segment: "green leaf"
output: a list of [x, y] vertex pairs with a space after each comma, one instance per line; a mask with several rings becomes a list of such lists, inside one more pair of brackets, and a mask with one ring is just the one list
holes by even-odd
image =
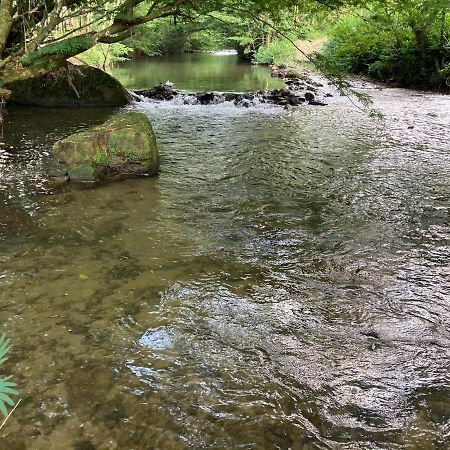
[[[12, 387], [16, 387], [16, 383], [9, 381], [10, 377], [6, 377], [0, 380], [0, 411], [6, 418], [8, 415], [8, 411], [6, 405], [13, 407], [16, 403], [11, 399], [10, 395], [16, 395], [19, 393]], [[6, 355], [10, 349], [9, 341], [4, 333], [0, 337], [0, 364], [7, 360]]]
[[0, 399], [1, 399], [3, 394], [11, 394], [16, 395], [19, 393], [16, 390], [11, 388], [7, 387], [0, 386]]
[[14, 401], [8, 396], [6, 394], [0, 393], [0, 402], [6, 403], [10, 405], [10, 406], [14, 406]]
[[4, 361], [5, 356], [9, 350], [10, 348], [9, 343], [9, 339], [7, 339], [5, 334], [2, 334], [0, 337], [0, 363]]
[[1, 400], [0, 403], [0, 412], [6, 417], [8, 416], [8, 412], [3, 402]]

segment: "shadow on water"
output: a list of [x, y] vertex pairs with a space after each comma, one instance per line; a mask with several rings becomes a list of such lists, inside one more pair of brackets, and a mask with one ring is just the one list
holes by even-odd
[[[15, 347], [5, 368], [19, 384], [23, 401], [0, 436], [5, 449], [84, 449], [211, 448], [317, 449], [321, 448], [428, 449], [445, 448], [449, 430], [448, 400], [450, 256], [449, 204], [450, 152], [442, 127], [449, 118], [450, 100], [443, 96], [430, 96], [426, 107], [410, 92], [388, 89], [375, 95], [387, 118], [385, 123], [375, 122], [340, 103], [325, 109], [236, 108], [230, 105], [184, 106], [140, 102], [128, 108], [148, 113], [156, 131], [163, 169], [159, 178], [137, 179], [95, 188], [49, 192], [42, 189], [33, 174], [45, 169], [52, 140], [81, 126], [102, 121], [111, 111], [62, 111], [54, 113], [24, 109], [20, 120], [11, 119], [2, 148], [0, 202], [0, 318]], [[420, 129], [407, 128], [413, 119]]]
[[35, 213], [39, 203], [34, 200], [37, 193], [47, 192], [43, 182], [51, 161], [49, 157], [52, 145], [56, 140], [85, 127], [101, 123], [114, 113], [114, 108], [59, 108], [53, 109], [34, 107], [18, 107], [10, 106], [6, 113], [3, 128], [3, 138], [0, 142], [0, 234], [6, 243], [13, 235], [23, 236], [25, 223], [31, 226], [33, 221], [31, 218]]

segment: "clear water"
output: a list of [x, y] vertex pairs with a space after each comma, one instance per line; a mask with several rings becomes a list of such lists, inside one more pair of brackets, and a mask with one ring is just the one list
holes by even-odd
[[157, 57], [124, 62], [108, 71], [117, 78], [129, 89], [147, 89], [170, 80], [174, 84], [176, 89], [191, 91], [254, 91], [281, 88], [285, 86], [281, 80], [270, 77], [268, 69], [262, 66], [251, 66], [247, 63], [240, 62], [237, 55], [229, 54], [216, 55], [211, 53], [196, 53], [171, 56]]
[[18, 381], [22, 402], [0, 434], [0, 449], [73, 449], [442, 449], [448, 448], [450, 428], [449, 385], [450, 341], [450, 97], [395, 89], [366, 88], [387, 117], [379, 122], [355, 111], [346, 101], [336, 101], [325, 108], [305, 107], [289, 112], [277, 107], [240, 109], [226, 104], [209, 106], [139, 103], [127, 108], [147, 113], [154, 125], [162, 158], [162, 174], [154, 179], [138, 179], [92, 188], [73, 188], [52, 192], [46, 189], [40, 177], [48, 164], [51, 142], [77, 128], [104, 120], [113, 110], [78, 110], [13, 109], [7, 117], [0, 154], [0, 321], [15, 345], [8, 362], [1, 367]]

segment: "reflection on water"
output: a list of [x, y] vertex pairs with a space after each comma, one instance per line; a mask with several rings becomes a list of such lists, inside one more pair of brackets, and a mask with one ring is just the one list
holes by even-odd
[[208, 53], [195, 53], [179, 55], [159, 57], [128, 61], [110, 69], [110, 73], [130, 89], [147, 89], [170, 80], [179, 89], [191, 91], [203, 91], [212, 90], [225, 92], [230, 91], [249, 91], [266, 90], [285, 87], [284, 81], [271, 77], [269, 71], [266, 67], [258, 66], [252, 66], [247, 63], [239, 61], [237, 55], [229, 54], [216, 55]]
[[444, 128], [450, 121], [450, 98], [437, 95], [422, 98], [401, 90], [375, 91], [375, 99], [388, 118], [378, 123], [342, 104], [319, 109], [306, 107], [290, 112], [279, 108], [241, 109], [229, 105], [197, 106], [139, 103], [130, 107], [148, 114], [154, 124], [163, 164], [159, 178], [126, 181], [101, 187], [47, 192], [34, 175], [46, 167], [51, 140], [85, 123], [103, 120], [101, 111], [84, 118], [46, 112], [47, 129], [32, 125], [37, 110], [27, 109], [8, 115], [0, 169], [0, 319], [15, 345], [6, 367], [19, 383], [23, 402], [0, 434], [3, 449], [183, 449], [187, 448], [342, 449], [445, 449], [449, 439], [450, 255], [450, 149]]
[[139, 341], [140, 344], [147, 347], [155, 349], [164, 349], [172, 346], [171, 339], [171, 333], [164, 328], [159, 328], [157, 329], [150, 329], [146, 331], [146, 332]]

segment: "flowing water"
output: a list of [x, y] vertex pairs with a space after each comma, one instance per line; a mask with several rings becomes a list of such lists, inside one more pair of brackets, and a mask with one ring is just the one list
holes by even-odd
[[187, 449], [446, 449], [450, 438], [450, 146], [449, 142], [450, 100], [448, 96], [395, 89], [378, 90], [369, 85], [365, 87], [386, 117], [380, 121], [360, 113], [347, 101], [335, 99], [326, 107], [303, 107], [287, 111], [279, 107], [237, 108], [230, 104], [196, 106], [143, 102], [125, 108], [146, 113], [153, 122], [162, 159], [160, 176], [91, 187], [72, 187], [52, 192], [42, 182], [53, 140], [79, 128], [102, 121], [116, 110], [56, 110], [18, 108], [8, 111], [0, 154], [0, 321], [14, 344], [9, 361], [1, 366], [18, 384], [22, 401], [0, 433], [0, 450]]

